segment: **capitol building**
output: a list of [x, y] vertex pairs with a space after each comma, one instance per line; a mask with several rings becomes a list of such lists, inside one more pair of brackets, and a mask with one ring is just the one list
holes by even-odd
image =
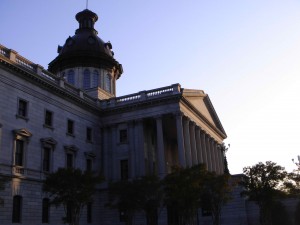
[[[67, 38], [63, 46], [58, 46], [56, 58], [51, 61], [46, 69], [20, 55], [8, 46], [0, 46], [0, 176], [9, 178], [4, 191], [0, 191], [0, 197], [4, 199], [4, 206], [0, 208], [0, 225], [22, 224], [27, 225], [49, 224], [62, 225], [63, 209], [49, 206], [49, 198], [42, 190], [42, 183], [46, 175], [60, 168], [75, 168], [104, 173], [105, 181], [98, 190], [91, 205], [85, 208], [81, 218], [81, 224], [110, 225], [125, 224], [120, 220], [118, 211], [106, 207], [108, 182], [135, 178], [154, 173], [161, 178], [170, 173], [173, 166], [191, 167], [203, 162], [209, 171], [215, 171], [218, 175], [224, 172], [224, 154], [219, 147], [227, 136], [209, 97], [203, 90], [185, 88], [177, 83], [124, 96], [116, 96], [117, 84], [118, 79], [126, 79], [122, 65], [115, 58], [112, 43], [103, 41], [94, 28], [98, 15], [87, 9], [76, 14], [79, 26], [74, 35]], [[168, 224], [166, 212], [160, 213], [159, 224], [163, 225]], [[146, 225], [145, 219], [141, 216], [134, 220], [136, 225]], [[211, 220], [201, 216], [199, 225]], [[238, 218], [244, 218], [245, 214], [240, 214]]]

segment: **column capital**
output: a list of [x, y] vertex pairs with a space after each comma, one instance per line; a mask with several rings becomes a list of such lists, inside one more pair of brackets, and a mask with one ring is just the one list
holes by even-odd
[[180, 111], [176, 111], [178, 112], [174, 112], [173, 115], [176, 117], [183, 117], [184, 115], [184, 113]]

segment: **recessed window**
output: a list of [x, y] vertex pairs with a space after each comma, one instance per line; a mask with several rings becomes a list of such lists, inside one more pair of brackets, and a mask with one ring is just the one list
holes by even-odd
[[67, 153], [66, 156], [66, 167], [69, 168], [69, 169], [74, 167], [74, 154], [72, 153]]
[[97, 70], [94, 70], [93, 75], [93, 87], [95, 87], [99, 86], [99, 74]]
[[42, 202], [42, 223], [49, 223], [49, 215], [50, 207], [49, 200], [48, 198], [44, 198]]
[[119, 139], [120, 143], [126, 143], [128, 138], [127, 135], [127, 129], [121, 129], [119, 132]]
[[92, 141], [92, 128], [88, 127], [86, 129], [86, 140], [90, 142]]
[[91, 172], [92, 170], [92, 159], [88, 158], [86, 160], [86, 170], [87, 172]]
[[23, 166], [24, 164], [24, 141], [22, 140], [16, 140], [15, 158], [15, 165], [18, 166]]
[[105, 90], [110, 93], [111, 91], [111, 78], [110, 74], [107, 74], [105, 78]]
[[74, 121], [73, 121], [69, 119], [67, 121], [67, 134], [75, 135], [74, 134]]
[[18, 104], [18, 110], [17, 115], [24, 118], [27, 118], [28, 114], [28, 102], [22, 99], [19, 99]]
[[127, 159], [125, 160], [121, 160], [120, 163], [121, 180], [128, 180], [128, 161]]
[[75, 85], [75, 75], [74, 70], [69, 70], [67, 76], [67, 82], [70, 84]]
[[21, 223], [22, 207], [22, 196], [17, 195], [13, 197], [13, 201], [12, 216], [12, 223]]
[[48, 172], [50, 172], [50, 167], [51, 157], [50, 159], [51, 155], [51, 149], [47, 147], [44, 147], [43, 150], [43, 171]]
[[84, 70], [83, 79], [83, 88], [86, 89], [90, 88], [90, 80], [91, 82], [90, 71], [87, 69]]
[[44, 124], [47, 126], [52, 127], [53, 125], [53, 113], [51, 111], [47, 110], [45, 112], [45, 119]]

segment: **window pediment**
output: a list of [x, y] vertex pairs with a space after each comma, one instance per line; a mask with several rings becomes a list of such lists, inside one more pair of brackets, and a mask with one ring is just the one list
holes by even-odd
[[77, 147], [74, 145], [65, 145], [64, 148], [66, 152], [71, 151], [69, 152], [77, 153], [78, 149], [79, 151], [78, 147]]
[[49, 145], [55, 147], [57, 143], [57, 141], [50, 137], [48, 138], [41, 138], [40, 140], [42, 143], [42, 145]]
[[85, 157], [88, 158], [95, 158], [96, 157], [95, 153], [91, 152], [93, 151], [87, 151], [89, 152], [84, 152]]
[[23, 129], [17, 129], [13, 130], [13, 131], [16, 136], [20, 136], [28, 138], [32, 136], [32, 132], [31, 134], [26, 128], [21, 128]]

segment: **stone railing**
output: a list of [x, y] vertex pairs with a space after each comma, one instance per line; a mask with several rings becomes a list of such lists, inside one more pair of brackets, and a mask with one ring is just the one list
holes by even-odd
[[2, 55], [13, 62], [17, 65], [44, 78], [45, 78], [49, 81], [54, 83], [54, 85], [60, 86], [60, 87], [65, 89], [69, 92], [77, 96], [78, 96], [88, 102], [94, 104], [96, 104], [97, 100], [84, 92], [80, 89], [75, 87], [74, 86], [69, 84], [63, 79], [53, 74], [47, 70], [44, 69], [41, 65], [37, 64], [34, 63], [20, 55], [15, 51], [11, 49], [9, 49], [2, 45], [0, 45], [0, 56]]
[[138, 92], [133, 94], [122, 96], [101, 101], [101, 106], [105, 108], [110, 107], [118, 106], [119, 105], [123, 105], [132, 102], [138, 102], [143, 101], [149, 99], [153, 99], [171, 95], [179, 94], [181, 92], [181, 88], [180, 84], [173, 84], [173, 85], [151, 90]]

